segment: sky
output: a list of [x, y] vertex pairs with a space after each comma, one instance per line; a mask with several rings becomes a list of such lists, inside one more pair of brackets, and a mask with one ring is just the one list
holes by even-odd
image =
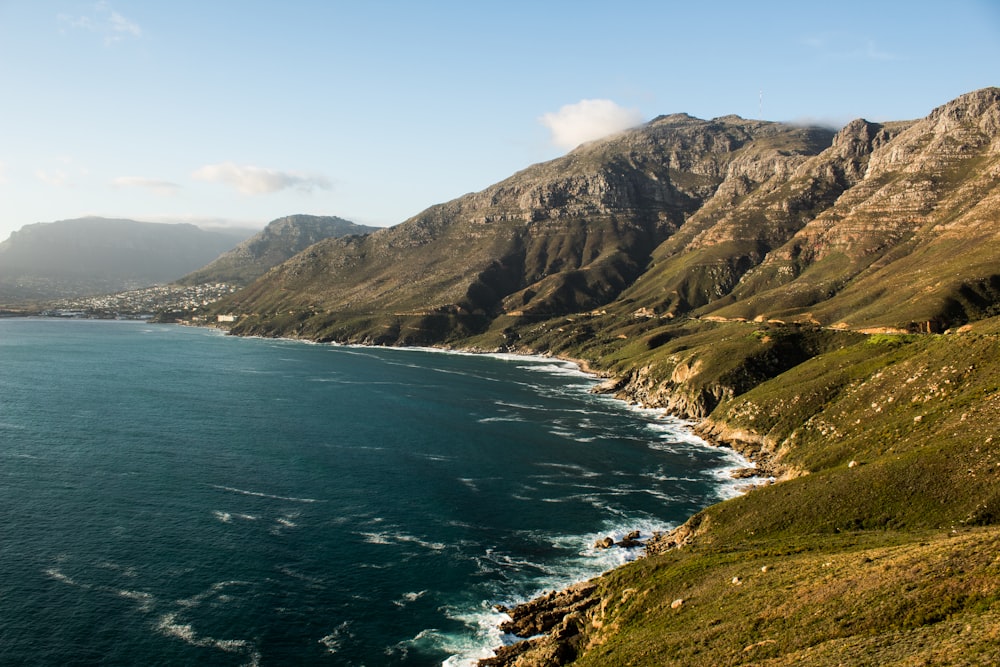
[[0, 0], [0, 240], [27, 224], [96, 215], [154, 221], [261, 227], [272, 219], [296, 213], [338, 216], [379, 227], [397, 224], [430, 206], [486, 187], [534, 163], [556, 158], [584, 141], [668, 114], [681, 112], [707, 119], [725, 115], [840, 126], [859, 116], [874, 121], [919, 118], [965, 92], [1000, 84], [1000, 0], [784, 2], [566, 1], [298, 0]]

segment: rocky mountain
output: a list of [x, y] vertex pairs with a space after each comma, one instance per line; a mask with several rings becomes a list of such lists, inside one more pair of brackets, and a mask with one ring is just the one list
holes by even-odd
[[205, 230], [190, 224], [172, 224], [141, 222], [133, 220], [92, 217], [26, 225], [0, 244], [0, 301], [45, 300], [115, 292], [169, 282], [205, 264], [243, 240], [253, 232], [243, 229]]
[[657, 119], [644, 127], [608, 140], [583, 146], [562, 158], [529, 168], [488, 189], [432, 208], [397, 226], [364, 237], [321, 242], [264, 276], [226, 307], [252, 315], [239, 324], [238, 332], [288, 332], [317, 338], [367, 340], [387, 343], [432, 342], [483, 331], [500, 317], [531, 320], [596, 308], [610, 302], [645, 272], [656, 248], [683, 228], [690, 217], [706, 206], [720, 207], [759, 189], [780, 174], [787, 174], [828, 145], [833, 133], [822, 128], [803, 128], [729, 117], [706, 122], [679, 114]]
[[262, 275], [269, 269], [281, 263], [323, 239], [371, 233], [379, 228], [357, 224], [335, 216], [316, 216], [299, 214], [276, 219], [268, 224], [265, 229], [226, 252], [207, 265], [181, 278], [178, 282], [185, 285], [212, 283], [248, 284]]
[[602, 309], [628, 315], [779, 319], [855, 329], [923, 327], [938, 330], [989, 314], [999, 293], [996, 215], [998, 208], [997, 89], [985, 89], [949, 103], [922, 120], [881, 123], [855, 120], [839, 132], [728, 117], [705, 121], [682, 115], [660, 117], [640, 128], [580, 147], [562, 158], [527, 169], [490, 188], [432, 208], [399, 225], [362, 239], [324, 242], [280, 267], [242, 294], [232, 308], [248, 314], [238, 331], [290, 333], [317, 338], [395, 343], [440, 342], [559, 315]]

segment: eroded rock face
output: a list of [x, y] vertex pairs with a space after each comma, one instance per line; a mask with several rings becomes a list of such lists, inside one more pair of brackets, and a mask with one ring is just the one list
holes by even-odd
[[559, 592], [553, 591], [546, 595], [511, 609], [505, 609], [512, 619], [500, 625], [503, 631], [529, 640], [520, 642], [497, 649], [495, 657], [482, 660], [479, 664], [483, 666], [496, 667], [515, 665], [520, 667], [569, 664], [578, 655], [592, 608], [600, 602], [595, 583], [584, 582]]

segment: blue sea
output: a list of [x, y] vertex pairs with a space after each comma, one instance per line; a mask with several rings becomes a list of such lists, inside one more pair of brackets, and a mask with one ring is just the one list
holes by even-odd
[[701, 508], [737, 492], [725, 470], [741, 463], [729, 451], [707, 447], [678, 422], [590, 391], [597, 382], [571, 364], [553, 359], [307, 344], [303, 342], [229, 337], [212, 330], [134, 322], [2, 318], [0, 325], [0, 665], [470, 665], [503, 641], [495, 609], [597, 574], [637, 556], [637, 549], [594, 549], [597, 538], [671, 529]]

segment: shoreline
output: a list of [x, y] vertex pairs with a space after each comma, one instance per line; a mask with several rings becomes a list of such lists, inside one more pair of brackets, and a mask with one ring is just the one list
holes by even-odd
[[[512, 664], [523, 652], [535, 649], [539, 643], [560, 641], [560, 635], [567, 633], [582, 611], [599, 602], [593, 595], [597, 589], [594, 581], [634, 561], [688, 545], [698, 536], [700, 526], [690, 524], [697, 512], [679, 525], [663, 533], [656, 532], [641, 542], [642, 550], [636, 557], [602, 571], [587, 579], [573, 582], [559, 590], [553, 590], [515, 604], [510, 607], [496, 606], [495, 610], [504, 616], [496, 626], [502, 637], [515, 637], [515, 641], [489, 647], [493, 655], [477, 659], [473, 662], [454, 662], [454, 656], [443, 663], [448, 666], [469, 665], [481, 667], [504, 667]], [[737, 459], [736, 465], [716, 469], [720, 490], [725, 488], [725, 478], [746, 483], [733, 486], [735, 494], [723, 496], [706, 508], [752, 491], [760, 486], [772, 484], [788, 475], [788, 471], [776, 465], [761, 447], [741, 449], [734, 441], [705, 437], [707, 420], [689, 420], [669, 413], [667, 407], [656, 405], [646, 406], [620, 390], [628, 379], [594, 370], [587, 360], [530, 350], [507, 351], [439, 346], [387, 346], [356, 343], [325, 343], [334, 345], [367, 349], [376, 348], [474, 356], [489, 356], [499, 359], [550, 362], [557, 361], [574, 366], [577, 372], [595, 382], [589, 391], [621, 402], [633, 410], [658, 411], [657, 421], [672, 420], [677, 427], [684, 429], [700, 446], [727, 451]], [[325, 344], [307, 339], [286, 338], [291, 341]]]

